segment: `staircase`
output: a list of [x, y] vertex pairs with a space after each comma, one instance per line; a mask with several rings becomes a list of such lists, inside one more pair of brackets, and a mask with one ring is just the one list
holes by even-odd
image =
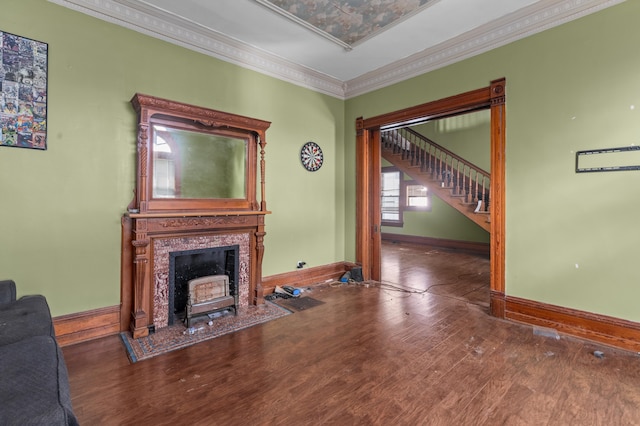
[[422, 185], [427, 187], [429, 191], [460, 212], [486, 231], [490, 233], [490, 205], [489, 201], [490, 174], [420, 134], [408, 128], [386, 130], [381, 133], [382, 157], [394, 165], [400, 170]]

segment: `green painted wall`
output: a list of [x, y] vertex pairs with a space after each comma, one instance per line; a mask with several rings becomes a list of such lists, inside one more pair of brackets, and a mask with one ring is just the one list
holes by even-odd
[[490, 137], [490, 111], [486, 109], [479, 111], [432, 121], [413, 127], [414, 130], [484, 170], [490, 173], [491, 167], [490, 150], [491, 146]]
[[[461, 213], [446, 203], [436, 196], [431, 196], [431, 211], [405, 211], [403, 214], [403, 227], [391, 226], [381, 226], [382, 233], [416, 236], [451, 240], [489, 243], [490, 234], [470, 220]], [[394, 166], [382, 158], [382, 167]], [[408, 175], [404, 175], [404, 180], [412, 180]]]
[[437, 197], [433, 196], [431, 199], [432, 203], [432, 208], [430, 212], [408, 211], [404, 212], [403, 216], [404, 220], [403, 227], [395, 227], [385, 226], [381, 227], [381, 232], [395, 234], [417, 236], [451, 240], [489, 243], [489, 234], [470, 220]]
[[[266, 218], [264, 276], [295, 270], [297, 260], [305, 260], [308, 266], [325, 265], [345, 259], [345, 166], [342, 152], [344, 133], [344, 102], [87, 16], [42, 0], [4, 0], [0, 17], [0, 30], [49, 43], [48, 132], [48, 151], [0, 147], [0, 193], [3, 219], [0, 223], [0, 277], [16, 279], [20, 294], [42, 293], [47, 297], [54, 316], [120, 304], [120, 219], [132, 197], [135, 174], [135, 115], [129, 101], [136, 92], [157, 96], [266, 120], [273, 123], [267, 133], [267, 206], [274, 213]], [[310, 173], [303, 170], [298, 157], [300, 148], [309, 139], [322, 145], [326, 159], [319, 172]]]
[[[510, 295], [639, 322], [640, 271], [636, 266], [636, 248], [639, 235], [637, 221], [640, 199], [634, 195], [640, 191], [640, 172], [576, 174], [574, 170], [576, 150], [625, 146], [640, 143], [640, 57], [637, 53], [640, 30], [636, 20], [640, 13], [640, 2], [629, 1], [453, 65], [347, 101], [346, 114], [347, 132], [345, 152], [347, 163], [351, 164], [355, 157], [354, 122], [357, 116], [369, 117], [486, 86], [495, 78], [507, 77], [506, 216], [506, 293]], [[349, 204], [347, 208], [347, 253], [354, 253], [355, 205]], [[349, 179], [347, 186], [347, 200], [354, 196], [355, 180]]]
[[[264, 276], [294, 270], [296, 260], [305, 260], [310, 267], [355, 258], [355, 118], [369, 117], [486, 86], [492, 79], [507, 77], [507, 123], [506, 288], [507, 294], [640, 322], [638, 272], [635, 267], [636, 215], [640, 202], [634, 195], [640, 188], [639, 172], [574, 174], [575, 150], [640, 144], [640, 80], [637, 76], [640, 2], [628, 2], [447, 67], [344, 102], [134, 32], [40, 0], [4, 0], [0, 22], [0, 29], [49, 43], [48, 151], [0, 147], [0, 171], [3, 220], [0, 224], [0, 275], [18, 280], [21, 294], [41, 293], [48, 297], [54, 316], [119, 304], [120, 295], [120, 218], [133, 194], [135, 150], [135, 117], [128, 101], [136, 91], [274, 122], [267, 134], [267, 202], [273, 214], [268, 216]], [[299, 148], [310, 139], [320, 143], [325, 153], [325, 165], [316, 173], [305, 172], [298, 161]]]

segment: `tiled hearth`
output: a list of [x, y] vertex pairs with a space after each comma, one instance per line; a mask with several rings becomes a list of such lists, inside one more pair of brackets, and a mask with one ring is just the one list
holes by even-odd
[[170, 253], [191, 250], [203, 249], [238, 245], [239, 249], [239, 266], [238, 277], [239, 299], [239, 310], [248, 307], [249, 295], [250, 242], [248, 233], [228, 233], [226, 234], [185, 236], [170, 238], [154, 238], [153, 243], [153, 271], [154, 283], [153, 306], [153, 323], [156, 329], [166, 327], [169, 323], [169, 273]]

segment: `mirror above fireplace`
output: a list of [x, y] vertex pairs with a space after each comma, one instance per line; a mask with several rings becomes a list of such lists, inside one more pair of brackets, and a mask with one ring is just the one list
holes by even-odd
[[152, 140], [152, 199], [172, 198], [177, 199], [245, 199], [247, 195], [246, 181], [247, 167], [246, 161], [249, 139], [241, 133], [236, 135], [229, 132], [200, 132], [154, 123], [151, 128]]
[[[256, 184], [258, 173], [264, 174], [264, 134], [269, 126], [269, 122], [136, 93], [131, 101], [138, 115], [138, 167], [135, 205], [131, 207], [139, 213], [152, 212], [228, 210], [253, 211], [264, 209], [264, 193], [261, 194], [261, 203], [257, 203]], [[262, 156], [258, 162], [258, 152]]]

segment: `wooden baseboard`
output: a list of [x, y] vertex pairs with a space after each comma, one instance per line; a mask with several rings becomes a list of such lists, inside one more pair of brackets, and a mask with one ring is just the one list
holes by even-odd
[[53, 322], [57, 341], [62, 346], [66, 346], [98, 338], [116, 334], [120, 331], [120, 306], [111, 306], [93, 310], [61, 316], [53, 318]]
[[[120, 306], [113, 306], [56, 317], [53, 320], [57, 341], [62, 347], [98, 338], [116, 334], [121, 331]], [[265, 277], [262, 283], [265, 294], [271, 293], [276, 286], [290, 285], [295, 286], [304, 286], [339, 279], [344, 273], [358, 265], [347, 262], [339, 262], [334, 264], [302, 269], [291, 272]]]
[[[627, 350], [640, 352], [640, 323], [633, 322], [616, 318], [509, 296], [499, 293], [491, 292], [492, 314], [497, 317], [527, 324], [555, 329], [559, 332]], [[120, 333], [120, 306], [111, 306], [58, 317], [53, 319], [57, 339], [61, 347]], [[339, 262], [333, 264], [303, 269], [263, 278], [263, 286], [265, 294], [271, 293], [275, 287], [284, 285], [303, 286], [339, 279], [343, 274], [358, 265], [348, 262]]]
[[633, 322], [616, 318], [558, 306], [507, 296], [505, 310], [505, 318], [510, 320], [554, 329], [561, 333], [567, 334], [623, 349], [640, 352], [640, 323]]
[[346, 272], [357, 266], [356, 264], [345, 262], [339, 262], [331, 264], [315, 267], [301, 269], [290, 272], [270, 276], [263, 278], [262, 285], [265, 294], [271, 293], [276, 286], [290, 285], [291, 286], [303, 286], [320, 283], [330, 280], [337, 280]]
[[387, 241], [423, 245], [471, 252], [488, 256], [490, 253], [490, 243], [485, 243], [475, 242], [454, 240], [417, 236], [388, 233], [382, 233], [381, 236], [382, 240]]

